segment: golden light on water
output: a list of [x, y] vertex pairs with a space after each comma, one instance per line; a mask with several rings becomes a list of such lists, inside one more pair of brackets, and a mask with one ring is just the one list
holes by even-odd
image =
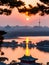
[[30, 56], [29, 50], [28, 46], [29, 40], [30, 39], [26, 38], [26, 54], [24, 55], [29, 56]]
[[30, 43], [29, 42], [28, 36], [26, 39], [26, 44]]

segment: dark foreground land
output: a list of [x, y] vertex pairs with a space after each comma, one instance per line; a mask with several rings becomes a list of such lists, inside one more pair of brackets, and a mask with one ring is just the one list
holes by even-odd
[[15, 34], [18, 36], [49, 36], [49, 32], [41, 32], [43, 31], [39, 32], [35, 31], [36, 32], [13, 32], [13, 36]]
[[49, 40], [46, 40], [38, 42], [36, 46], [37, 46], [37, 50], [38, 49], [45, 52], [49, 52]]
[[4, 37], [8, 39], [9, 38], [15, 38], [21, 36], [49, 36], [49, 32], [20, 32], [22, 31], [16, 32], [18, 31], [10, 32], [11, 31], [7, 32], [6, 36], [5, 34]]

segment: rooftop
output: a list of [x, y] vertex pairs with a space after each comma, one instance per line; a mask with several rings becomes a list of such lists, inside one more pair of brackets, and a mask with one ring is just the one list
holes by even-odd
[[38, 60], [37, 58], [33, 58], [31, 55], [29, 56], [24, 55], [23, 57], [19, 58], [19, 60], [29, 61], [33, 61]]

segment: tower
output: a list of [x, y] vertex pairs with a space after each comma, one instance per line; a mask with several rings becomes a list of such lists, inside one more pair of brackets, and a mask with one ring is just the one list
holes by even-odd
[[39, 24], [39, 28], [41, 24], [40, 19], [39, 18], [39, 23], [38, 21]]

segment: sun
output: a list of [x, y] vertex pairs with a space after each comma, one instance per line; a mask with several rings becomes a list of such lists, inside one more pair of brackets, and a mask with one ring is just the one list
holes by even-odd
[[26, 16], [26, 20], [29, 21], [30, 17], [28, 16]]
[[26, 20], [28, 21], [29, 19], [27, 16]]

